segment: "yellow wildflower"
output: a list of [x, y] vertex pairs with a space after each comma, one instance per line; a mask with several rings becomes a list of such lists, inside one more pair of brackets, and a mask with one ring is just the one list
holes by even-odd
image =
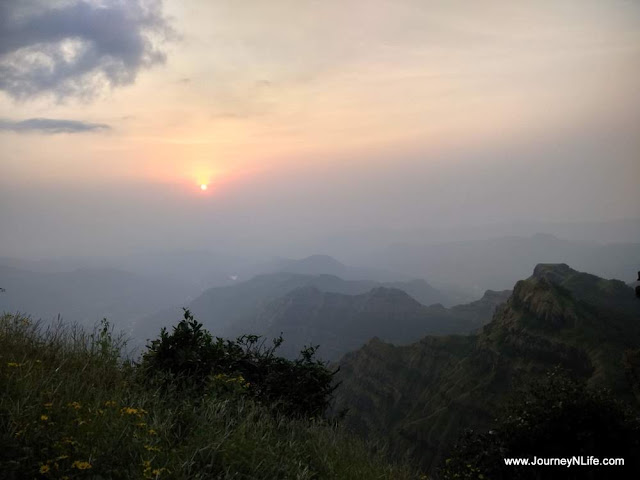
[[44, 414], [40, 416], [40, 420], [43, 421], [48, 421], [49, 419], [48, 415], [44, 415]]
[[147, 425], [147, 423], [143, 422], [139, 422], [135, 424], [138, 427], [146, 427]]
[[41, 474], [45, 474], [49, 472], [50, 470], [50, 466], [48, 465], [42, 465], [39, 470]]
[[140, 413], [140, 410], [139, 410], [135, 408], [127, 407], [123, 407], [121, 410], [121, 414], [134, 415], [136, 415]]
[[157, 435], [157, 432], [153, 429], [149, 429], [148, 432], [148, 434], [153, 436]]
[[89, 462], [83, 461], [78, 461], [78, 460], [73, 462], [72, 467], [80, 470], [84, 470], [92, 468], [92, 466]]
[[116, 406], [116, 402], [114, 401], [107, 401], [104, 403], [105, 407], [107, 407]]
[[78, 402], [74, 402], [76, 401], [69, 403], [68, 402], [67, 406], [76, 410], [78, 410], [82, 408], [81, 404]]
[[7, 365], [9, 367], [18, 367], [22, 366], [22, 364], [14, 362], [8, 362]]
[[159, 468], [161, 469], [156, 469], [152, 470], [152, 474], [157, 477], [158, 476], [163, 472], [166, 471], [166, 468]]

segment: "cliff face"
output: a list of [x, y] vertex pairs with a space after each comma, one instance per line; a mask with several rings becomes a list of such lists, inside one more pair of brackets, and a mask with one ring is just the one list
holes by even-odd
[[456, 316], [467, 320], [473, 323], [478, 328], [484, 325], [490, 321], [497, 307], [506, 302], [509, 298], [512, 292], [508, 290], [499, 291], [487, 290], [481, 299], [467, 304], [457, 305], [451, 308], [451, 312]]
[[397, 454], [409, 453], [420, 460], [425, 467], [432, 467], [464, 428], [485, 427], [496, 413], [501, 403], [514, 385], [543, 373], [558, 364], [592, 384], [610, 387], [621, 399], [632, 400], [637, 387], [633, 382], [638, 360], [631, 350], [640, 346], [640, 304], [631, 288], [618, 281], [605, 280], [573, 270], [565, 264], [555, 265], [538, 265], [530, 279], [518, 282], [507, 302], [498, 308], [491, 322], [476, 336], [427, 338], [408, 346], [392, 347], [375, 340], [342, 359], [336, 408], [351, 408], [346, 421], [353, 429], [366, 433], [384, 434]]

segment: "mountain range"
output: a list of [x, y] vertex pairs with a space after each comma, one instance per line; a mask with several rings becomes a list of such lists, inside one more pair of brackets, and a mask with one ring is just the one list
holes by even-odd
[[[427, 334], [437, 334], [470, 332], [489, 320], [496, 306], [507, 298], [505, 292], [489, 292], [480, 300], [467, 305], [447, 309], [441, 303], [446, 297], [423, 280], [384, 283], [347, 280], [331, 275], [307, 275], [292, 273], [278, 273], [257, 276], [250, 280], [230, 286], [209, 289], [186, 306], [215, 336], [234, 337], [242, 334], [251, 333], [273, 338], [282, 333], [285, 341], [281, 351], [285, 356], [293, 357], [306, 345], [321, 345], [319, 355], [326, 360], [336, 360], [343, 354], [362, 345], [371, 337], [377, 335], [395, 343], [404, 343], [416, 340]], [[175, 307], [138, 321], [133, 334], [138, 338], [149, 338], [156, 335], [160, 328], [172, 326], [180, 318], [181, 308]]]

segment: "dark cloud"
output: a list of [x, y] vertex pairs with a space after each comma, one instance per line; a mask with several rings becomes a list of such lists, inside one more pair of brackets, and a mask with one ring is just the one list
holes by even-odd
[[78, 133], [105, 130], [111, 129], [108, 125], [61, 119], [33, 118], [18, 122], [7, 120], [0, 120], [0, 131], [29, 132], [35, 132], [55, 134], [56, 133]]
[[115, 87], [133, 83], [140, 69], [165, 61], [165, 55], [158, 47], [172, 33], [161, 11], [161, 0], [111, 0], [96, 2], [86, 0], [61, 2], [53, 0], [21, 1], [1, 0], [0, 5], [0, 88], [14, 98], [26, 98], [43, 94], [52, 94], [59, 98], [77, 95], [88, 98], [107, 87]]

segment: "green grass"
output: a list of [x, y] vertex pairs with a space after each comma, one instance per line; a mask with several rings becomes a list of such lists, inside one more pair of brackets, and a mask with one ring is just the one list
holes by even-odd
[[404, 479], [419, 478], [408, 466], [389, 464], [381, 451], [374, 455], [370, 446], [337, 426], [324, 421], [295, 419], [277, 415], [240, 394], [191, 395], [188, 391], [154, 391], [144, 383], [134, 363], [123, 359], [126, 343], [122, 337], [114, 337], [106, 324], [90, 333], [78, 328], [60, 324], [47, 328], [20, 315], [0, 316], [0, 471], [5, 479], [40, 478], [185, 479], [209, 478], [232, 479]]

